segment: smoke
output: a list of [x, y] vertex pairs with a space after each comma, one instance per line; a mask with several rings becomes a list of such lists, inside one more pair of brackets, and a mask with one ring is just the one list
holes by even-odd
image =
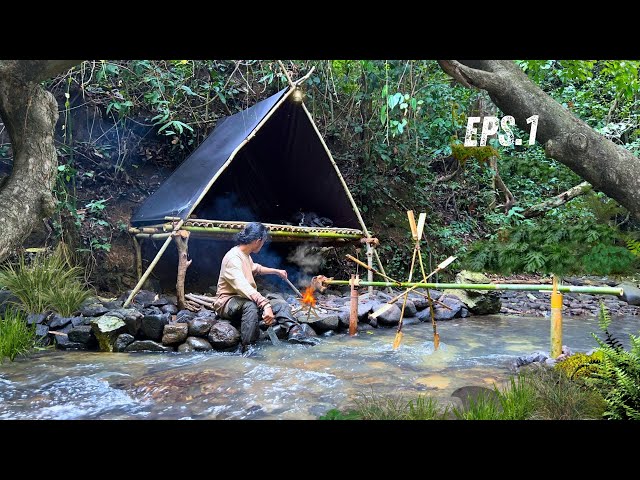
[[304, 244], [299, 246], [287, 256], [287, 261], [299, 267], [300, 271], [297, 277], [297, 282], [300, 284], [305, 284], [310, 283], [311, 277], [316, 274], [323, 262], [323, 257], [316, 247], [308, 244]]

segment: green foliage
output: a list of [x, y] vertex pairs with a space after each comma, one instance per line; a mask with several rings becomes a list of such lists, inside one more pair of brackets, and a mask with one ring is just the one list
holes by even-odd
[[521, 221], [510, 227], [502, 228], [490, 239], [477, 242], [472, 245], [462, 263], [465, 268], [476, 271], [490, 271], [508, 274], [519, 272], [565, 274], [565, 273], [605, 275], [619, 273], [629, 273], [635, 266], [636, 260], [629, 250], [614, 243], [623, 241], [619, 231], [609, 225], [600, 223], [592, 216], [565, 215], [561, 216], [548, 215], [542, 218]]
[[44, 299], [50, 307], [64, 317], [68, 317], [73, 315], [84, 301], [91, 296], [91, 292], [82, 284], [77, 280], [72, 280], [66, 283], [51, 286], [44, 291]]
[[343, 412], [337, 409], [331, 409], [326, 412], [325, 415], [319, 417], [319, 420], [357, 420], [361, 419], [357, 411], [350, 410], [352, 411]]
[[26, 323], [26, 319], [23, 313], [17, 310], [11, 309], [5, 311], [4, 318], [0, 318], [0, 365], [7, 358], [12, 362], [18, 355], [26, 355], [34, 348], [35, 342], [35, 324], [30, 326]]
[[554, 368], [560, 371], [571, 379], [575, 379], [590, 376], [597, 368], [596, 364], [601, 362], [603, 356], [601, 352], [597, 351], [589, 355], [579, 352], [565, 358], [555, 364]]
[[353, 419], [372, 420], [427, 420], [440, 419], [444, 418], [447, 414], [448, 409], [441, 410], [436, 400], [430, 397], [426, 397], [421, 395], [414, 400], [407, 401], [400, 396], [394, 395], [377, 395], [372, 392], [371, 395], [361, 394], [355, 402], [356, 408], [348, 413]]
[[533, 391], [534, 409], [529, 419], [554, 420], [568, 420], [601, 419], [605, 406], [602, 396], [587, 386], [580, 378], [572, 379], [559, 369], [542, 367], [525, 373], [526, 379]]
[[611, 341], [608, 329], [611, 320], [605, 307], [601, 302], [599, 319], [600, 327], [607, 336], [606, 342], [592, 333], [599, 346], [599, 350], [602, 354], [602, 361], [596, 364], [597, 368], [590, 377], [586, 379], [587, 383], [602, 395], [606, 403], [604, 418], [622, 420], [627, 419], [640, 420], [640, 336], [630, 335], [631, 348], [627, 351], [618, 343]]
[[52, 254], [38, 253], [29, 261], [25, 255], [21, 254], [18, 258], [17, 263], [8, 263], [0, 267], [0, 285], [10, 290], [20, 301], [16, 306], [21, 310], [31, 313], [39, 313], [50, 309], [54, 309], [62, 314], [70, 313], [76, 310], [80, 304], [86, 297], [85, 293], [86, 289], [80, 282], [79, 278], [82, 271], [79, 267], [70, 266], [63, 254], [62, 249], [58, 248]]

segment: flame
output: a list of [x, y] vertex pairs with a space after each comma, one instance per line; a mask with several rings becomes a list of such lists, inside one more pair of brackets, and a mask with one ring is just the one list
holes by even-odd
[[305, 290], [301, 299], [302, 303], [311, 306], [315, 306], [316, 304], [316, 300], [313, 294], [314, 290], [313, 286], [308, 286]]

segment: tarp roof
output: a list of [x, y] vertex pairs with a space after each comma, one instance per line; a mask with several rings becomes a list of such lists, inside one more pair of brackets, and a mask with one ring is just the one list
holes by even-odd
[[[284, 99], [288, 87], [247, 109], [219, 121], [215, 129], [144, 203], [131, 219], [131, 225], [137, 227], [165, 223], [167, 216], [185, 219], [191, 213], [198, 218], [286, 223], [297, 212], [314, 212], [320, 216], [330, 218], [336, 227], [361, 228], [354, 206], [348, 197], [339, 175], [310, 118], [304, 110], [301, 102], [292, 101], [291, 95]], [[275, 106], [276, 110], [256, 132], [253, 138], [238, 150], [240, 146]]]

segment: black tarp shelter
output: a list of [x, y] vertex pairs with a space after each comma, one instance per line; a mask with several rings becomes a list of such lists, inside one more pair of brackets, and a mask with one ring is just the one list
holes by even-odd
[[[148, 197], [132, 217], [130, 232], [138, 238], [168, 238], [137, 285], [138, 289], [170, 242], [170, 233], [182, 229], [189, 230], [195, 235], [229, 239], [249, 221], [260, 221], [268, 226], [273, 241], [339, 241], [356, 242], [370, 236], [357, 206], [331, 154], [301, 97], [299, 86], [304, 78], [247, 109], [220, 120], [213, 131], [152, 195]], [[314, 212], [333, 221], [332, 227], [316, 228], [286, 224], [298, 212]]]

